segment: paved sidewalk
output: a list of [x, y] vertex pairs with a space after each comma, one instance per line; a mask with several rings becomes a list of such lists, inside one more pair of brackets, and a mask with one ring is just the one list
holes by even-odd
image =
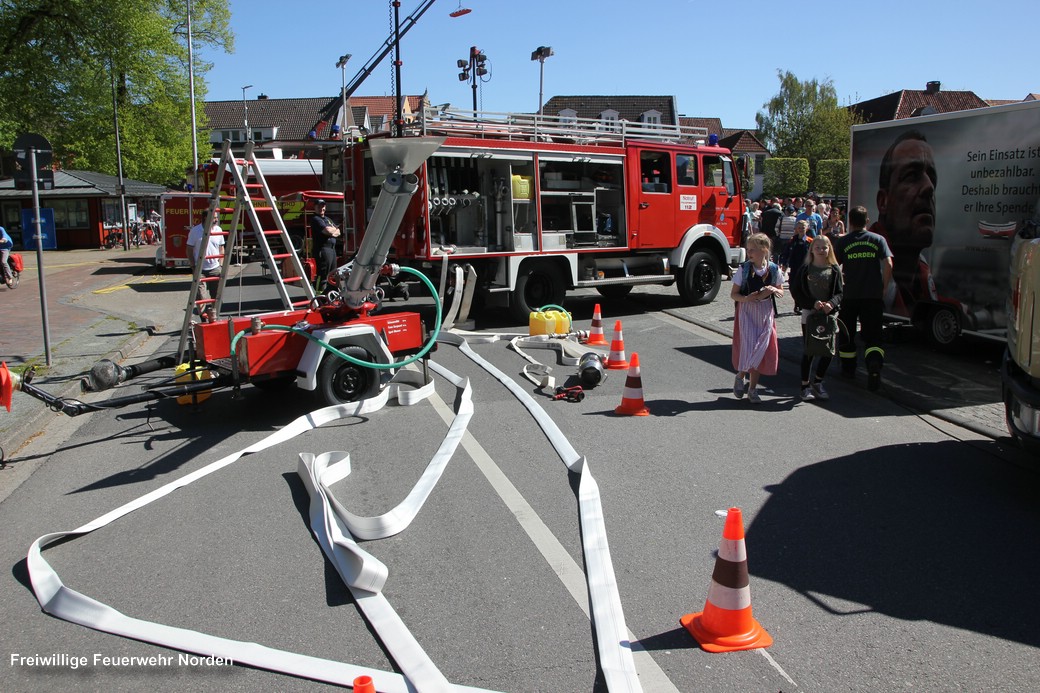
[[[148, 246], [133, 249], [44, 251], [43, 260], [51, 364], [47, 366], [37, 255], [35, 251], [21, 251], [25, 266], [18, 289], [1, 288], [5, 326], [0, 331], [0, 359], [13, 371], [20, 372], [28, 365], [39, 366], [34, 383], [53, 394], [75, 398], [82, 396], [78, 378], [100, 359], [109, 358], [120, 363], [133, 355], [152, 335], [179, 332], [191, 277], [186, 272], [160, 273], [154, 263], [156, 247]], [[48, 424], [48, 417], [55, 417], [40, 400], [15, 392], [11, 412], [0, 410], [0, 444], [8, 458]]]

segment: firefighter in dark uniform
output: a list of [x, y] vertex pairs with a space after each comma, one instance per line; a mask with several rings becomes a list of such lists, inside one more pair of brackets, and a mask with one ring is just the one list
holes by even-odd
[[850, 232], [837, 239], [835, 253], [842, 267], [844, 282], [844, 296], [841, 306], [841, 318], [846, 328], [840, 332], [838, 349], [843, 375], [850, 378], [855, 376], [857, 357], [855, 338], [858, 321], [864, 348], [864, 360], [868, 374], [867, 388], [873, 392], [879, 388], [885, 353], [881, 345], [884, 307], [883, 297], [892, 277], [892, 253], [884, 237], [865, 229], [868, 220], [866, 207], [858, 206], [849, 211]]
[[337, 267], [337, 256], [336, 247], [341, 233], [339, 229], [326, 214], [326, 202], [320, 199], [315, 202], [315, 212], [310, 221], [313, 241], [317, 248], [317, 266], [318, 288], [323, 289], [331, 272]]

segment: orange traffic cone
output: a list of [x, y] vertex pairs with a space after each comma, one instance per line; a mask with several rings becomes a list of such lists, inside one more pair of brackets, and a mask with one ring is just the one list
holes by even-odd
[[591, 328], [589, 337], [586, 345], [606, 346], [608, 343], [605, 338], [602, 322], [600, 304], [596, 303], [595, 306], [591, 324]]
[[373, 680], [370, 676], [364, 675], [354, 678], [352, 685], [352, 690], [356, 693], [376, 693], [376, 691]]
[[605, 365], [609, 369], [624, 369], [629, 367], [625, 352], [622, 328], [622, 323], [619, 319], [615, 324], [613, 338], [611, 342], [609, 355]]
[[752, 611], [742, 517], [740, 508], [729, 508], [704, 611], [683, 616], [679, 621], [706, 651], [714, 653], [770, 647], [773, 641], [771, 637], [752, 616]]
[[631, 364], [623, 392], [621, 404], [615, 410], [615, 414], [630, 416], [648, 416], [649, 412], [644, 403], [641, 381], [641, 373], [637, 353], [633, 353]]
[[0, 362], [0, 406], [4, 407], [9, 412], [11, 411], [12, 397], [13, 391], [20, 388], [21, 378], [18, 374], [10, 372], [5, 362]]

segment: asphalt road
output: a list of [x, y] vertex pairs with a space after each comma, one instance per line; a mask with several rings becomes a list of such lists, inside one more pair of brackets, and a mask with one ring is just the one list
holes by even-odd
[[[647, 417], [616, 417], [627, 373], [615, 370], [580, 403], [550, 401], [519, 376], [524, 362], [500, 340], [473, 348], [534, 395], [588, 464], [598, 483], [613, 567], [644, 690], [717, 691], [1031, 690], [1040, 677], [1035, 626], [1040, 608], [1031, 596], [1040, 568], [1036, 480], [1030, 461], [1004, 441], [903, 404], [898, 399], [834, 378], [828, 404], [797, 402], [796, 365], [786, 359], [758, 408], [732, 397], [729, 339], [711, 327], [724, 319], [725, 301], [692, 322], [665, 289], [604, 306], [607, 329], [622, 318], [627, 354], [639, 353]], [[296, 474], [299, 452], [349, 451], [353, 473], [335, 487], [341, 501], [362, 516], [383, 513], [407, 494], [446, 432], [445, 418], [459, 399], [455, 386], [436, 378], [439, 401], [382, 410], [323, 426], [224, 468], [87, 536], [61, 543], [43, 552], [66, 584], [133, 617], [387, 671], [394, 665], [308, 530], [306, 492]], [[510, 391], [450, 346], [441, 346], [433, 360], [472, 381], [475, 412], [465, 440], [413, 524], [399, 535], [363, 543], [390, 571], [383, 593], [439, 668], [455, 684], [502, 690], [602, 690], [591, 623], [569, 578], [584, 567], [577, 481]], [[2, 690], [313, 690], [322, 684], [243, 666], [166, 665], [110, 666], [92, 663], [94, 655], [176, 655], [170, 650], [84, 628], [42, 614], [28, 586], [24, 559], [30, 542], [45, 533], [71, 529], [261, 439], [310, 409], [306, 398], [244, 389], [239, 398], [222, 391], [197, 408], [166, 402], [60, 421], [18, 453], [16, 464], [34, 470], [0, 505], [0, 556], [12, 568], [0, 601], [8, 660], [0, 669]], [[743, 510], [754, 614], [775, 641], [769, 650], [708, 655], [678, 624], [680, 616], [703, 608], [722, 530], [721, 510], [736, 506]], [[88, 657], [90, 665], [78, 668], [25, 665], [9, 657], [52, 654]], [[595, 297], [574, 300], [577, 327], [586, 328]], [[479, 332], [517, 331], [491, 317], [481, 323]], [[170, 348], [168, 337], [146, 344], [161, 353]], [[573, 378], [573, 368], [555, 366], [560, 381]], [[555, 363], [550, 352], [533, 352], [544, 363]], [[939, 356], [922, 356], [940, 370]], [[919, 345], [893, 346], [905, 354]]]

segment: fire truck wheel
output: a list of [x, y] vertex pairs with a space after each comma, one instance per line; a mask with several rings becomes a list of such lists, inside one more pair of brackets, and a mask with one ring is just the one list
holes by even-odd
[[511, 298], [511, 313], [514, 318], [526, 324], [531, 313], [546, 305], [562, 305], [566, 292], [563, 276], [558, 267], [552, 264], [542, 262], [524, 266], [517, 278], [515, 290]]
[[633, 285], [604, 285], [597, 288], [598, 293], [605, 298], [616, 299], [620, 299], [629, 295], [633, 289]]
[[[368, 395], [375, 383], [376, 373], [374, 369], [359, 366], [330, 354], [323, 358], [317, 374], [317, 387], [315, 392], [320, 402], [327, 406], [356, 401]], [[372, 355], [366, 350], [357, 346], [338, 347], [343, 353], [363, 361], [372, 361]]]
[[942, 350], [947, 350], [951, 348], [959, 337], [961, 328], [957, 313], [952, 308], [945, 306], [940, 306], [933, 309], [929, 315], [927, 326], [927, 336], [930, 343], [935, 347]]
[[678, 291], [683, 300], [690, 304], [703, 304], [710, 303], [718, 293], [721, 283], [721, 276], [718, 261], [711, 253], [702, 251], [693, 251], [681, 271], [678, 283]]

